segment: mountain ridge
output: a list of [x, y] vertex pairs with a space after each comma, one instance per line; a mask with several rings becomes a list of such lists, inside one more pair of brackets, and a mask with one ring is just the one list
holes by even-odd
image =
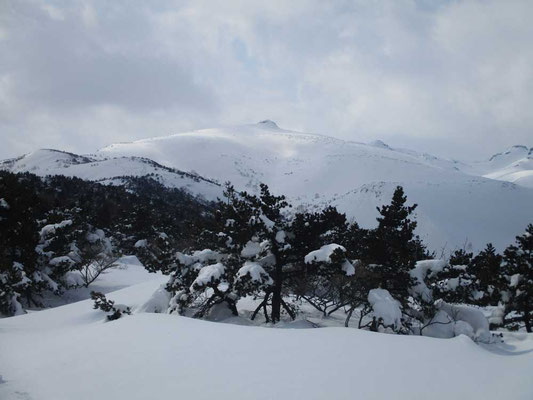
[[[533, 189], [527, 187], [527, 179], [533, 168], [524, 162], [498, 179], [483, 175], [499, 173], [500, 165], [471, 165], [405, 149], [395, 149], [380, 141], [367, 144], [339, 139], [324, 135], [284, 130], [272, 121], [266, 120], [257, 124], [205, 129], [109, 145], [93, 154], [82, 156], [63, 152], [41, 151], [42, 157], [33, 153], [21, 158], [4, 161], [0, 167], [15, 172], [33, 172], [40, 175], [63, 174], [120, 185], [120, 180], [114, 178], [130, 174], [136, 176], [155, 174], [166, 186], [179, 187], [212, 201], [222, 196], [222, 182], [230, 181], [239, 190], [257, 192], [260, 183], [267, 183], [274, 193], [285, 194], [298, 210], [333, 205], [366, 227], [375, 225], [376, 207], [389, 202], [394, 188], [398, 185], [404, 186], [410, 202], [418, 203], [417, 216], [420, 225], [417, 231], [432, 249], [457, 248], [467, 242], [477, 250], [489, 241], [500, 247], [505, 246], [533, 220]], [[518, 173], [527, 176], [514, 184]], [[90, 162], [74, 164], [72, 160], [86, 160]]]

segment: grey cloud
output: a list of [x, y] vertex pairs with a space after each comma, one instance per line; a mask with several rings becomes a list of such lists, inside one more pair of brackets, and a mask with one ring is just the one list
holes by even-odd
[[8, 27], [9, 37], [0, 43], [0, 48], [5, 55], [2, 72], [10, 76], [14, 83], [13, 93], [18, 100], [33, 107], [58, 108], [56, 109], [87, 107], [103, 104], [119, 105], [135, 112], [171, 107], [177, 105], [190, 109], [200, 108], [211, 112], [214, 105], [211, 91], [196, 82], [186, 59], [178, 60], [158, 56], [150, 40], [150, 27], [136, 12], [112, 17], [107, 16], [98, 21], [99, 29], [83, 24], [83, 9], [77, 16], [71, 9], [64, 18], [59, 20], [50, 17], [45, 10], [37, 10], [28, 7], [14, 8], [8, 11], [12, 18]]
[[65, 147], [73, 151], [91, 151], [112, 141], [135, 139], [220, 124], [246, 123], [267, 118], [277, 119], [280, 126], [365, 141], [380, 138], [396, 146], [412, 147], [446, 156], [483, 157], [515, 143], [532, 145], [533, 61], [533, 3], [526, 0], [449, 1], [403, 0], [325, 2], [316, 0], [274, 1], [154, 1], [138, 2], [6, 0], [0, 6], [0, 134], [8, 139], [6, 148], [0, 149], [0, 159], [39, 147]]

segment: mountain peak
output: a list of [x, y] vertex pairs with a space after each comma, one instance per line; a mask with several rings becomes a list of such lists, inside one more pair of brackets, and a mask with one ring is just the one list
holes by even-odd
[[280, 129], [277, 124], [274, 121], [267, 119], [257, 123], [257, 125], [264, 128], [275, 129]]
[[391, 149], [392, 148], [381, 140], [374, 140], [374, 141], [367, 143], [370, 145], [375, 147], [387, 149]]

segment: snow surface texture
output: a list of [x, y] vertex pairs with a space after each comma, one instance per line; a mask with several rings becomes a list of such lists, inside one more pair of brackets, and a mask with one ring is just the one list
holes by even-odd
[[[490, 241], [500, 250], [512, 242], [533, 219], [533, 190], [529, 184], [533, 169], [530, 151], [523, 146], [515, 147], [485, 163], [462, 163], [408, 150], [392, 148], [379, 141], [367, 144], [341, 140], [326, 136], [283, 130], [271, 121], [256, 124], [216, 129], [207, 129], [126, 143], [113, 144], [90, 156], [80, 156], [57, 151], [43, 150], [2, 163], [0, 167], [16, 172], [27, 171], [41, 175], [60, 174], [119, 184], [121, 175], [144, 175], [155, 171], [167, 186], [181, 187], [210, 199], [221, 196], [222, 189], [209, 181], [231, 181], [237, 189], [256, 193], [260, 182], [267, 183], [275, 194], [285, 194], [295, 206], [316, 207], [337, 206], [364, 227], [375, 227], [376, 207], [389, 202], [396, 185], [403, 185], [410, 203], [417, 203], [418, 232], [433, 250], [462, 248], [465, 242], [471, 242], [474, 250], [479, 250]], [[188, 171], [191, 175], [179, 175], [177, 171]], [[483, 177], [507, 180], [518, 184], [490, 179]]]
[[36, 400], [89, 400], [96, 399], [137, 400], [175, 398], [214, 399], [310, 399], [435, 399], [530, 400], [533, 396], [531, 373], [533, 369], [533, 336], [525, 334], [506, 334], [505, 343], [478, 346], [465, 336], [445, 340], [414, 336], [389, 335], [345, 328], [305, 329], [313, 326], [308, 322], [279, 323], [279, 327], [304, 329], [274, 329], [209, 322], [171, 315], [140, 312], [156, 289], [167, 280], [164, 276], [108, 294], [106, 298], [133, 308], [133, 314], [112, 322], [106, 322], [105, 313], [92, 309], [92, 301], [84, 301], [53, 309], [0, 320], [0, 399], [5, 400], [31, 399]]

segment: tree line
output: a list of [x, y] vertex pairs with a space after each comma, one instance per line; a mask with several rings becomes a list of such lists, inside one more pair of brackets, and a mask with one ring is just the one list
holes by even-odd
[[[326, 316], [340, 310], [344, 311], [347, 325], [356, 323], [359, 328], [386, 329], [401, 333], [420, 333], [432, 324], [452, 323], [459, 309], [452, 305], [461, 304], [492, 308], [491, 324], [531, 332], [533, 277], [532, 273], [533, 225], [500, 255], [491, 244], [476, 255], [462, 249], [455, 251], [447, 261], [423, 261], [435, 258], [416, 234], [415, 204], [409, 205], [403, 188], [397, 187], [389, 204], [378, 207], [377, 227], [366, 230], [331, 206], [319, 211], [295, 212], [285, 197], [272, 194], [266, 185], [261, 185], [258, 195], [238, 191], [228, 183], [223, 198], [215, 203], [204, 202], [181, 190], [166, 188], [151, 177], [139, 178], [123, 177], [121, 187], [59, 176], [39, 178], [34, 175], [0, 172], [0, 312], [5, 315], [21, 313], [26, 308], [46, 306], [42, 302], [44, 294], [60, 295], [69, 288], [89, 285], [122, 254], [135, 254], [149, 271], [161, 271], [170, 276], [166, 288], [170, 300], [159, 311], [204, 318], [222, 309], [237, 316], [239, 300], [249, 295], [256, 299], [256, 307], [249, 315], [275, 324], [285, 316], [296, 319], [299, 303], [305, 302]], [[443, 310], [448, 310], [447, 319], [442, 319]], [[351, 321], [353, 314], [359, 316], [356, 322]]]
[[26, 308], [46, 306], [43, 297], [50, 294], [61, 295], [70, 288], [90, 285], [102, 271], [112, 266], [120, 254], [133, 254], [135, 242], [144, 237], [150, 237], [159, 232], [168, 232], [180, 246], [188, 246], [188, 241], [210, 216], [212, 205], [197, 199], [182, 190], [167, 188], [159, 183], [152, 177], [122, 177], [122, 186], [107, 185], [61, 176], [52, 176], [41, 178], [29, 173], [15, 174], [0, 170], [0, 313], [6, 315], [22, 314]]
[[[214, 308], [225, 308], [238, 316], [238, 301], [247, 295], [257, 299], [257, 307], [251, 314], [252, 320], [261, 314], [267, 322], [279, 322], [283, 313], [294, 319], [298, 310], [293, 300], [305, 301], [326, 316], [340, 309], [345, 311], [347, 327], [355, 309], [359, 315], [358, 326], [375, 330], [380, 326], [401, 333], [421, 332], [430, 324], [442, 324], [442, 313], [448, 308], [448, 322], [452, 322], [458, 313], [468, 311], [449, 304], [465, 304], [496, 307], [500, 318], [491, 318], [493, 325], [516, 329], [522, 326], [531, 332], [533, 270], [532, 266], [533, 224], [528, 226], [525, 234], [517, 238], [517, 244], [510, 246], [499, 256], [491, 244], [476, 256], [463, 250], [456, 250], [447, 261], [421, 261], [434, 258], [415, 233], [416, 223], [413, 214], [417, 205], [409, 205], [402, 187], [397, 187], [390, 204], [378, 208], [377, 227], [365, 230], [334, 207], [328, 207], [319, 212], [292, 212], [286, 197], [273, 195], [265, 184], [258, 195], [237, 191], [228, 183], [223, 199], [216, 204], [214, 217], [196, 238], [196, 243], [185, 249], [175, 245], [172, 237], [156, 237], [143, 243], [137, 254], [145, 266], [171, 274], [166, 288], [171, 298], [166, 311], [200, 318], [208, 316]], [[376, 314], [376, 302], [383, 302], [378, 307], [398, 312], [398, 319]]]

